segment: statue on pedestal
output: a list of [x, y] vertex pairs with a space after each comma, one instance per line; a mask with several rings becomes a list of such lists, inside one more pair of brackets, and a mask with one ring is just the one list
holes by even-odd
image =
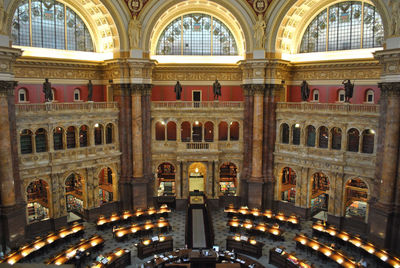
[[140, 35], [141, 29], [141, 24], [137, 18], [136, 16], [130, 20], [128, 29], [129, 39], [130, 49], [135, 49], [139, 48]]
[[213, 82], [213, 86], [214, 100], [216, 99], [217, 101], [218, 99], [221, 95], [221, 85], [217, 79], [216, 79], [214, 83]]
[[88, 87], [88, 96], [87, 100], [90, 101], [92, 101], [93, 88], [93, 84], [92, 84], [91, 80], [89, 80]]
[[48, 78], [45, 78], [45, 82], [43, 84], [43, 91], [45, 95], [45, 102], [51, 102], [53, 99], [51, 84], [52, 83], [50, 83]]
[[389, 0], [389, 10], [391, 10], [391, 14], [390, 19], [391, 20], [390, 24], [392, 30], [391, 31], [389, 35], [389, 37], [393, 36], [398, 37], [400, 37], [400, 1], [398, 0]]
[[301, 95], [302, 101], [307, 101], [309, 97], [310, 93], [310, 91], [308, 83], [307, 84], [306, 80], [303, 80], [302, 84], [301, 85]]
[[176, 100], [180, 100], [181, 98], [182, 87], [179, 81], [178, 80], [175, 86], [174, 91], [176, 94]]
[[351, 97], [352, 99], [353, 94], [354, 86], [348, 78], [346, 83], [345, 81], [347, 80], [345, 80], [341, 83], [344, 85], [345, 93], [345, 102], [350, 102]]

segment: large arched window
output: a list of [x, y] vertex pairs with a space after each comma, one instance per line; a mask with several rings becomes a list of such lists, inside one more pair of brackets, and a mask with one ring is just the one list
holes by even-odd
[[14, 14], [12, 24], [12, 39], [14, 45], [38, 47], [67, 50], [88, 51], [93, 51], [93, 42], [87, 27], [81, 18], [71, 9], [64, 4], [53, 0], [22, 0]]
[[314, 126], [309, 125], [307, 128], [307, 140], [306, 142], [308, 147], [315, 147], [316, 131]]
[[289, 125], [285, 123], [283, 125], [282, 123], [281, 130], [281, 143], [288, 144], [289, 144]]
[[374, 6], [361, 1], [347, 1], [332, 5], [317, 15], [309, 25], [303, 36], [300, 49], [300, 53], [318, 52], [327, 51], [343, 50], [380, 47], [382, 46], [384, 38], [384, 30], [381, 17]]
[[214, 17], [206, 14], [195, 13], [178, 17], [165, 28], [158, 41], [156, 52], [157, 55], [223, 55], [227, 56], [238, 55], [237, 45], [232, 33], [221, 21]]

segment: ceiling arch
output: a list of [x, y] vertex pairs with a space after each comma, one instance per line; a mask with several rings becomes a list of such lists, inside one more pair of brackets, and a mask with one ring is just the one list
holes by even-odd
[[[328, 6], [339, 2], [343, 2], [345, 0], [338, 0], [334, 1], [330, 0], [290, 0], [288, 1], [273, 1], [271, 6], [270, 13], [275, 15], [270, 16], [269, 27], [267, 31], [268, 35], [266, 49], [271, 52], [276, 52], [290, 54], [298, 53], [298, 48], [300, 44], [302, 36], [307, 27], [308, 23], [312, 20], [314, 16]], [[385, 3], [381, 0], [365, 0], [365, 2], [375, 5], [381, 14], [386, 34], [388, 23], [388, 12]]]
[[[91, 34], [95, 49], [96, 52], [110, 52], [120, 48], [121, 41], [120, 39], [119, 30], [124, 29], [120, 20], [118, 26], [114, 19], [115, 18], [119, 18], [118, 13], [113, 14], [108, 10], [114, 6], [109, 0], [102, 0], [107, 3], [108, 7], [99, 0], [57, 0], [57, 1], [65, 4], [76, 12], [85, 22]], [[21, 1], [13, 1], [5, 8], [7, 13], [8, 14], [14, 14], [20, 2]], [[10, 34], [12, 19], [12, 15], [9, 15], [7, 22], [8, 33]], [[114, 7], [114, 11], [116, 11]]]

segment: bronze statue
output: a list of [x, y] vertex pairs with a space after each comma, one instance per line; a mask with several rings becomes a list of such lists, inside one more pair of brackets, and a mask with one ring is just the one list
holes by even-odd
[[301, 95], [302, 101], [307, 101], [309, 97], [310, 93], [310, 91], [308, 83], [307, 84], [306, 80], [303, 80], [302, 84], [301, 85]]
[[93, 84], [92, 84], [91, 80], [89, 80], [88, 87], [88, 96], [87, 100], [90, 101], [92, 101], [93, 88]]
[[214, 99], [218, 100], [218, 99], [221, 95], [221, 85], [217, 79], [216, 79], [214, 83], [213, 82], [213, 87]]
[[45, 82], [43, 84], [43, 91], [45, 95], [45, 102], [51, 102], [53, 99], [51, 84], [52, 83], [50, 83], [48, 78], [45, 78]]
[[345, 102], [350, 102], [351, 97], [352, 99], [354, 87], [354, 82], [353, 85], [349, 79], [347, 79], [347, 83], [345, 79], [342, 83], [344, 85], [345, 93]]
[[180, 100], [181, 98], [182, 87], [179, 81], [178, 80], [175, 86], [174, 91], [176, 94], [176, 100]]

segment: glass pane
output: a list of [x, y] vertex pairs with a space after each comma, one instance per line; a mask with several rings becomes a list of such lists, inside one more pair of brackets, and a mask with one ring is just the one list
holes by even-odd
[[228, 28], [220, 21], [217, 18], [213, 17], [213, 45], [212, 43], [213, 49], [213, 55], [237, 55], [237, 46], [234, 38], [232, 34]]
[[55, 5], [54, 0], [43, 0], [42, 7], [42, 19], [43, 41], [43, 47], [46, 48], [54, 48], [56, 47], [55, 42], [55, 28], [56, 30], [55, 23]]
[[67, 8], [66, 24], [67, 26], [67, 49], [70, 50], [77, 50], [76, 43], [76, 34], [75, 30], [76, 28], [76, 15], [71, 9]]
[[30, 34], [29, 7], [28, 0], [23, 0], [20, 5], [18, 9], [16, 11], [13, 18], [11, 31], [13, 43], [16, 45], [26, 46], [30, 46]]
[[65, 22], [64, 5], [56, 2], [55, 7], [55, 14], [56, 12], [55, 19], [55, 23], [56, 31], [55, 29], [56, 43], [56, 48], [59, 49], [65, 49]]
[[42, 37], [42, 4], [40, 0], [33, 0], [31, 3], [31, 10], [32, 30], [32, 45], [35, 47], [41, 47], [43, 46]]

